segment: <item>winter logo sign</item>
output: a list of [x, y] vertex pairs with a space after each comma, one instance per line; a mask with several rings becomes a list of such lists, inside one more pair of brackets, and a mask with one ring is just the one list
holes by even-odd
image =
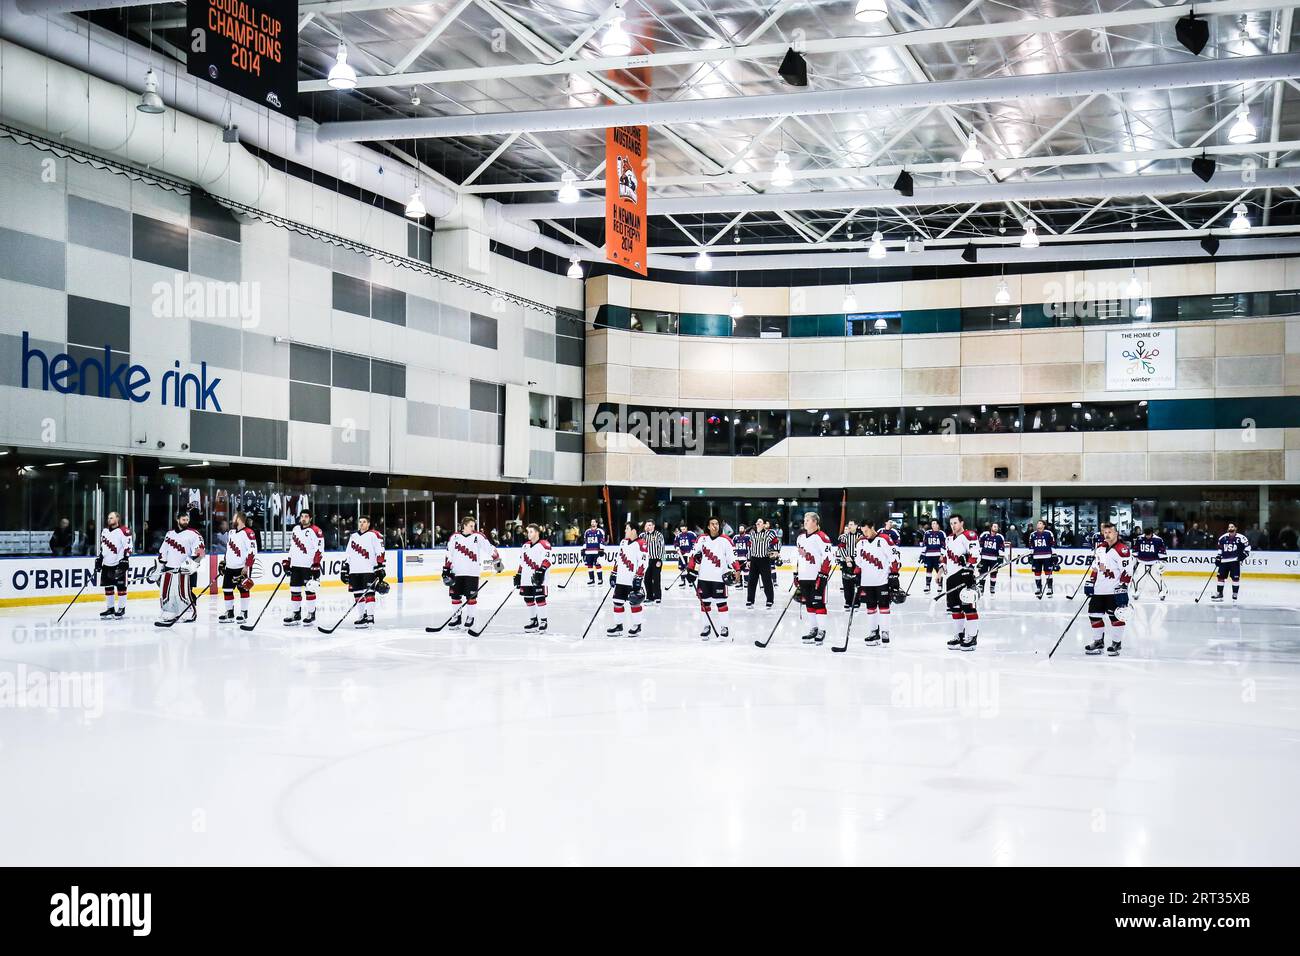
[[1145, 329], [1138, 331], [1111, 331], [1106, 334], [1106, 390], [1131, 390], [1173, 389], [1176, 384], [1176, 329]]

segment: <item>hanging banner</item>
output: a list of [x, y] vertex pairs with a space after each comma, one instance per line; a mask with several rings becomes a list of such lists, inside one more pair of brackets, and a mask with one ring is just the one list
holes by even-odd
[[609, 128], [606, 132], [606, 255], [608, 261], [647, 276], [647, 243], [646, 176], [648, 153], [648, 128], [643, 126]]
[[1106, 390], [1173, 389], [1176, 385], [1177, 333], [1175, 329], [1149, 329], [1108, 331], [1106, 338]]
[[297, 118], [298, 41], [296, 0], [187, 0], [187, 70], [189, 74], [290, 117]]

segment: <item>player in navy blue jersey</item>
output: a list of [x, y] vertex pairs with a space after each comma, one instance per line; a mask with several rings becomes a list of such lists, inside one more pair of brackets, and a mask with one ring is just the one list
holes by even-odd
[[742, 588], [747, 587], [750, 550], [752, 539], [745, 526], [741, 524], [732, 539], [733, 548], [736, 558], [740, 565], [740, 572], [737, 576], [736, 586]]
[[[1035, 584], [1035, 594], [1040, 600], [1045, 594], [1049, 597], [1053, 596], [1053, 576], [1056, 566], [1056, 557], [1055, 553], [1056, 541], [1054, 533], [1047, 528], [1045, 521], [1039, 520], [1034, 531], [1029, 535], [1029, 544], [1031, 551], [1031, 562]], [[1043, 579], [1046, 575], [1046, 588], [1044, 592]]]
[[1000, 525], [994, 521], [978, 540], [980, 555], [979, 561], [980, 589], [982, 594], [986, 586], [990, 595], [995, 594], [998, 570], [1003, 564], [1009, 562], [1009, 554], [1006, 539], [1000, 532]]
[[[682, 523], [675, 538], [675, 545], [679, 555], [678, 561], [679, 569], [685, 569], [689, 558], [693, 552], [697, 538], [696, 534], [688, 529], [686, 524]], [[687, 586], [687, 575], [679, 573], [679, 589]]]
[[943, 574], [943, 561], [946, 548], [946, 536], [941, 528], [939, 520], [935, 519], [931, 523], [930, 528], [923, 532], [921, 544], [921, 558], [922, 564], [925, 569], [925, 581], [924, 592], [929, 593], [931, 589], [932, 578], [937, 577], [939, 582], [938, 586], [942, 588]]
[[1135, 600], [1140, 597], [1141, 584], [1149, 579], [1155, 583], [1160, 600], [1165, 601], [1167, 594], [1167, 589], [1163, 578], [1164, 566], [1167, 550], [1164, 540], [1154, 532], [1154, 528], [1147, 528], [1136, 537], [1132, 544], [1132, 550], [1136, 560], [1137, 569], [1133, 580], [1132, 595]]
[[1241, 566], [1250, 553], [1249, 541], [1238, 532], [1237, 526], [1233, 523], [1229, 523], [1226, 531], [1217, 541], [1218, 553], [1215, 560], [1217, 571], [1217, 583], [1216, 592], [1210, 599], [1214, 601], [1222, 601], [1224, 596], [1224, 582], [1230, 576], [1232, 580], [1232, 600], [1237, 601], [1240, 587]]
[[590, 527], [584, 532], [583, 543], [583, 556], [588, 572], [588, 585], [593, 586], [603, 583], [603, 567], [600, 562], [603, 555], [603, 546], [606, 540], [606, 534], [599, 526], [598, 520], [593, 518], [590, 523]]

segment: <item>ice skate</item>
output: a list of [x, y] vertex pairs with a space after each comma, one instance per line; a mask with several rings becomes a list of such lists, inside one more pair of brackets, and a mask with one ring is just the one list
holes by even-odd
[[634, 637], [639, 635], [641, 631], [641, 626], [638, 622], [638, 624], [634, 625], [628, 630], [627, 635], [629, 637]]
[[124, 618], [125, 614], [125, 607], [120, 607], [116, 609], [115, 616], [116, 619], [120, 619]]
[[623, 630], [623, 626], [621, 622], [611, 626], [606, 629], [607, 636], [617, 636], [622, 634]]
[[302, 623], [300, 611], [294, 610], [293, 612], [285, 617], [284, 618], [282, 623], [286, 626], [296, 626]]
[[115, 611], [113, 607], [109, 606], [99, 613], [99, 617], [103, 619], [111, 618], [115, 616]]
[[864, 637], [864, 643], [871, 645], [875, 645], [879, 643], [881, 639], [880, 631], [874, 630]]
[[1121, 649], [1121, 642], [1117, 640], [1112, 642], [1106, 650], [1108, 656], [1116, 657], [1120, 655]]
[[538, 618], [534, 615], [530, 620], [523, 628], [524, 631], [533, 631], [539, 628]]
[[977, 643], [977, 636], [973, 636], [968, 639], [963, 638], [959, 646], [960, 650], [965, 651], [972, 651], [976, 649]]
[[956, 650], [960, 649], [964, 639], [964, 632], [946, 642], [947, 648]]
[[1101, 636], [1097, 638], [1085, 646], [1084, 650], [1085, 654], [1092, 655], [1096, 655], [1101, 654], [1104, 648], [1104, 640]]
[[221, 624], [226, 623], [233, 623], [235, 620], [235, 615], [232, 609], [224, 612], [217, 618], [217, 623]]

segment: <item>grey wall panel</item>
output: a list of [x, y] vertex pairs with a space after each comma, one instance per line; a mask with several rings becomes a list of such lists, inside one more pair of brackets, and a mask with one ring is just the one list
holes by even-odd
[[330, 424], [331, 405], [329, 388], [295, 381], [290, 383], [290, 418], [299, 421]]
[[276, 343], [273, 336], [244, 331], [242, 335], [243, 361], [243, 368], [245, 372], [287, 379], [289, 375], [289, 359], [290, 347], [288, 343]]
[[362, 391], [370, 391], [370, 360], [364, 357], [336, 351], [333, 355], [333, 378], [332, 382], [334, 386]]
[[470, 340], [472, 344], [491, 349], [498, 349], [498, 323], [495, 318], [471, 312], [470, 319]]
[[406, 295], [401, 291], [378, 285], [371, 285], [371, 316], [377, 320], [396, 325], [407, 325], [406, 302]]
[[111, 351], [108, 360], [109, 366], [107, 370], [110, 377], [105, 381], [105, 357], [103, 348], [95, 348], [73, 345], [69, 345], [67, 353], [78, 366], [78, 391], [91, 395], [119, 400], [126, 400], [120, 390], [112, 384], [112, 371], [124, 364], [131, 365], [130, 353]]
[[289, 377], [294, 381], [314, 383], [327, 386], [331, 384], [331, 354], [329, 350], [295, 343], [290, 343]]
[[439, 417], [439, 438], [461, 441], [469, 441], [469, 412], [463, 409], [441, 406]]
[[403, 365], [374, 359], [371, 364], [371, 390], [378, 394], [399, 398], [404, 398], [406, 394], [406, 371]]
[[585, 345], [584, 340], [565, 337], [557, 337], [555, 341], [556, 347], [555, 362], [566, 365], [580, 367], [584, 366]]
[[499, 388], [498, 384], [471, 380], [470, 385], [470, 406], [471, 410], [495, 413], [499, 412]]
[[535, 329], [525, 328], [524, 353], [526, 357], [551, 362], [555, 360], [555, 336]]
[[190, 411], [190, 450], [197, 454], [207, 454], [227, 456], [239, 456], [241, 452], [241, 421], [239, 416], [206, 412]]
[[206, 193], [196, 189], [190, 193], [190, 228], [234, 242], [239, 242], [241, 238], [241, 226], [232, 213]]
[[468, 311], [460, 307], [442, 303], [440, 307], [440, 335], [466, 342], [470, 341], [470, 315]]
[[498, 414], [476, 411], [470, 411], [470, 441], [481, 444], [497, 445], [499, 436], [499, 418]]
[[332, 269], [333, 262], [332, 247], [316, 239], [296, 231], [289, 231], [289, 253], [291, 257], [328, 269]]
[[436, 335], [440, 334], [439, 319], [439, 304], [429, 299], [409, 294], [406, 297], [407, 323], [408, 327], [414, 330]]
[[245, 416], [242, 420], [243, 448], [242, 454], [246, 457], [283, 460], [288, 458], [288, 422]]
[[438, 437], [439, 433], [438, 429], [440, 410], [439, 405], [407, 400], [407, 434], [427, 437]]
[[372, 264], [371, 259], [362, 253], [338, 246], [329, 245], [332, 259], [331, 268], [336, 271], [367, 280], [371, 278]]
[[136, 213], [132, 218], [132, 257], [181, 272], [189, 272], [189, 251], [188, 230], [183, 226], [165, 222]]
[[71, 194], [68, 198], [68, 230], [69, 242], [121, 255], [130, 255], [131, 243], [131, 214], [126, 210]]
[[238, 282], [241, 278], [241, 252], [239, 243], [200, 232], [191, 232], [189, 236], [190, 246], [190, 272], [197, 276], [201, 276], [227, 282]]
[[190, 360], [194, 363], [205, 362], [228, 369], [239, 370], [242, 366], [242, 335], [239, 329], [197, 321], [190, 324]]
[[[23, 367], [23, 340], [21, 334], [0, 334], [0, 385], [22, 387]], [[45, 353], [47, 360], [64, 351], [66, 343], [37, 339], [29, 337], [28, 345], [31, 350]], [[29, 388], [40, 388], [43, 366], [39, 359], [32, 357], [27, 366]]]
[[0, 228], [0, 278], [42, 287], [61, 290], [65, 289], [65, 264], [64, 243], [5, 228]]
[[371, 464], [369, 451], [370, 439], [369, 431], [364, 429], [346, 429], [337, 427], [332, 429], [331, 460], [342, 465], [365, 466]]
[[555, 432], [555, 448], [556, 452], [576, 453], [581, 454], [584, 450], [584, 440], [581, 433], [569, 432]]
[[529, 456], [529, 477], [533, 479], [548, 480], [554, 478], [554, 467], [555, 453], [546, 451], [530, 451]]
[[[67, 342], [94, 348], [108, 346], [117, 351], [129, 352], [131, 347], [130, 337], [131, 321], [130, 309], [126, 306], [70, 295], [67, 302]], [[229, 367], [238, 368], [237, 364]]]
[[332, 275], [333, 306], [335, 310], [366, 316], [371, 315], [370, 282], [340, 273], [335, 271]]

